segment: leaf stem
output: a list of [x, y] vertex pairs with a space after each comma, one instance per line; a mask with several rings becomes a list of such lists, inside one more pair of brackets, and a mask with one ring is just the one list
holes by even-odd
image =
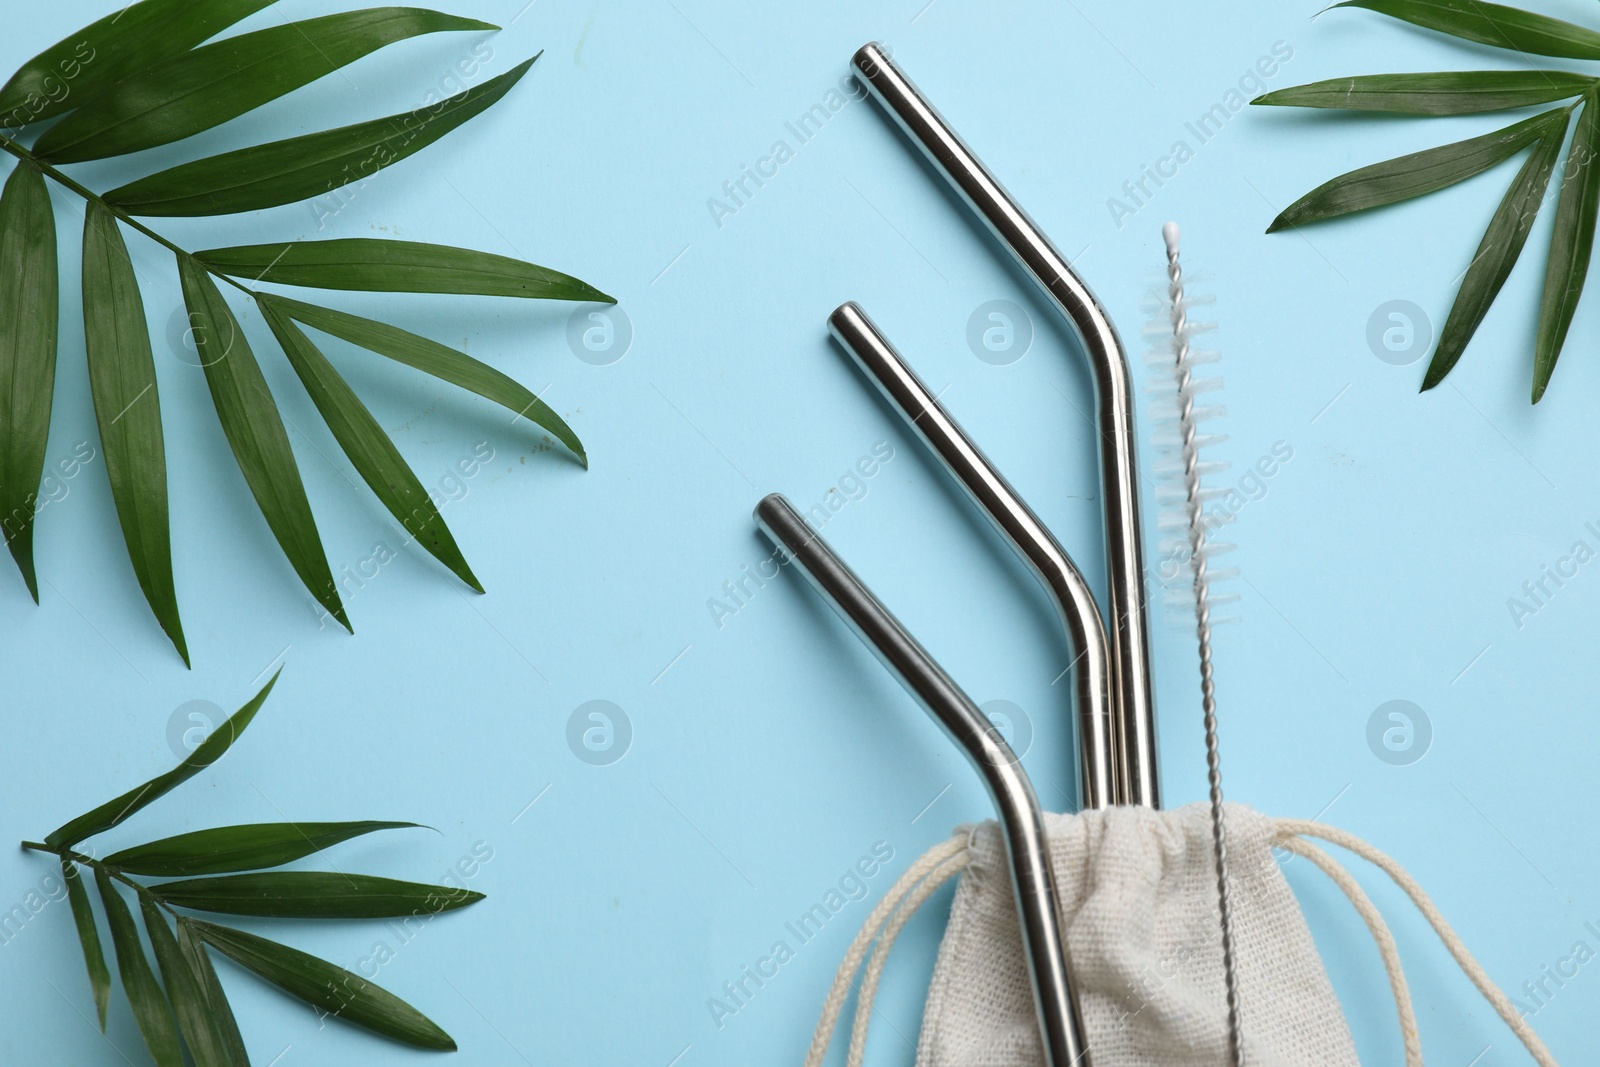
[[209, 273], [253, 298], [259, 294], [232, 278], [212, 270], [185, 250], [91, 190], [33, 154], [30, 150], [5, 134], [0, 134], [0, 148], [37, 168], [47, 177], [86, 200], [97, 203], [130, 227], [171, 251], [177, 256], [191, 261]]
[[68, 847], [56, 847], [44, 843], [24, 840], [20, 843], [22, 849], [49, 853], [104, 873], [109, 877], [130, 887], [143, 899], [148, 899], [176, 919], [180, 914], [147, 887], [133, 880], [118, 868]]

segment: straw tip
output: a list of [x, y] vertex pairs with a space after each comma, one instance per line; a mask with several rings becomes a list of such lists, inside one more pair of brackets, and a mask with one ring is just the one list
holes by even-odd
[[845, 353], [850, 356], [865, 370], [871, 371], [870, 362], [873, 357], [882, 358], [884, 352], [893, 355], [892, 349], [863, 309], [852, 300], [837, 307], [827, 320], [828, 333]]
[[753, 516], [758, 524], [762, 523], [765, 518], [774, 513], [780, 513], [788, 507], [788, 502], [782, 493], [773, 492], [768, 494], [761, 499], [753, 510]]
[[852, 57], [852, 62], [858, 69], [869, 70], [884, 57], [884, 51], [881, 44], [875, 40], [871, 40], [859, 47]]
[[1180, 234], [1180, 226], [1174, 221], [1167, 221], [1162, 228], [1162, 235], [1169, 255], [1177, 254]]

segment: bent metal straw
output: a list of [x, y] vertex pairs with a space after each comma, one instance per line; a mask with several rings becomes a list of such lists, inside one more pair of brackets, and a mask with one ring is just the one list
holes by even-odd
[[1027, 958], [1047, 1063], [1052, 1067], [1089, 1064], [1079, 1011], [1071, 989], [1054, 870], [1051, 866], [1041, 808], [1031, 784], [1015, 754], [984, 714], [783, 497], [773, 493], [762, 500], [755, 511], [756, 522], [777, 547], [784, 549], [815, 588], [966, 753], [992, 794], [1005, 840], [1024, 951]]

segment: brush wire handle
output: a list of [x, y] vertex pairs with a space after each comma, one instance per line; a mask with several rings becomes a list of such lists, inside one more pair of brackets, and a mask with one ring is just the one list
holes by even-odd
[[1243, 1066], [1243, 1049], [1232, 918], [1212, 657], [1210, 605], [1196, 422], [1184, 287], [1179, 255], [1179, 227], [1170, 221], [1162, 228], [1166, 249], [1170, 320], [1174, 346], [1173, 370], [1176, 384], [1194, 597], [1215, 865], [1221, 926], [1231, 1062], [1237, 1067]]

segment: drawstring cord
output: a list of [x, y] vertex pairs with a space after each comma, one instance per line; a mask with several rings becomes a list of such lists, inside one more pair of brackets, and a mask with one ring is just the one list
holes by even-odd
[[[1341, 890], [1364, 921], [1378, 947], [1395, 1001], [1408, 1067], [1421, 1067], [1423, 1060], [1415, 1010], [1395, 940], [1380, 911], [1348, 870], [1309, 838], [1317, 838], [1340, 847], [1378, 867], [1406, 893], [1466, 975], [1541, 1067], [1559, 1067], [1555, 1058], [1503, 991], [1492, 981], [1420, 885], [1395, 860], [1354, 834], [1307, 819], [1276, 819], [1276, 845], [1315, 864]], [[853, 1022], [847, 1067], [862, 1067], [873, 1005], [886, 960], [896, 938], [928, 897], [966, 868], [971, 859], [969, 832], [935, 846], [913, 863], [872, 911], [846, 953], [827, 996], [804, 1066], [821, 1067], [856, 973], [872, 948], [861, 983]]]
[[[846, 953], [827, 996], [805, 1063], [805, 1067], [821, 1067], [856, 972], [874, 938], [896, 908], [920, 883], [946, 864], [951, 864], [941, 880], [946, 880], [964, 867], [970, 856], [967, 835], [959, 835], [925, 852], [893, 885], [868, 916]], [[860, 1021], [863, 1017], [870, 1020], [871, 1002], [864, 988], [862, 999], [858, 1000], [856, 1029], [861, 1031], [864, 1044], [866, 1024]], [[927, 898], [925, 894], [917, 899], [918, 905]]]
[[1420, 1036], [1408, 983], [1404, 975], [1396, 944], [1390, 930], [1377, 907], [1353, 876], [1331, 856], [1317, 845], [1291, 834], [1285, 835], [1281, 833], [1277, 841], [1279, 847], [1309, 860], [1326, 874], [1345, 895], [1366, 924], [1379, 950], [1395, 1001], [1405, 1052], [1406, 1067], [1421, 1067], [1422, 1059]]
[[[1384, 871], [1409, 897], [1434, 930], [1458, 965], [1541, 1067], [1557, 1067], [1557, 1061], [1533, 1029], [1476, 960], [1425, 891], [1398, 862], [1367, 842], [1344, 830], [1308, 820], [1275, 819], [1280, 845], [1295, 838], [1316, 837], [1346, 849]], [[1399, 975], [1399, 987], [1403, 989], [1405, 984], [1396, 952], [1392, 974]], [[1420, 1048], [1416, 1053], [1415, 1065], [1421, 1065]], [[1408, 1044], [1408, 1067], [1412, 1066]], [[1409, 1011], [1409, 993], [1404, 1000]]]
[[965, 868], [970, 858], [970, 853], [964, 846], [961, 851], [939, 865], [908, 894], [889, 920], [877, 940], [863, 977], [858, 995], [858, 1005], [865, 1005], [867, 1011], [857, 1010], [853, 1023], [847, 1067], [862, 1067], [870, 1019], [870, 1013], [890, 950], [901, 931], [925, 901], [946, 883]]

